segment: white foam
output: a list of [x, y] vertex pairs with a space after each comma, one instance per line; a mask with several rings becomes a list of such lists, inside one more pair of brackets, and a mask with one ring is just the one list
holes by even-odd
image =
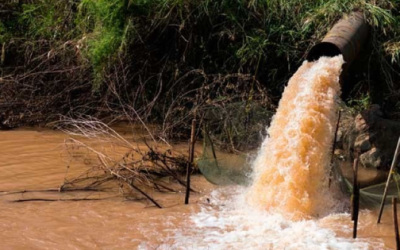
[[291, 221], [286, 219], [279, 213], [271, 213], [250, 208], [244, 202], [243, 188], [236, 188], [235, 193], [230, 197], [226, 197], [228, 192], [232, 192], [232, 190], [218, 190], [213, 192], [210, 199], [212, 202], [211, 206], [204, 205], [199, 213], [193, 214], [190, 218], [190, 223], [185, 223], [187, 226], [175, 230], [175, 234], [170, 238], [165, 240], [173, 243], [160, 245], [157, 249], [204, 249], [213, 250], [230, 249], [235, 250], [252, 249], [256, 250], [275, 249], [311, 250], [332, 249], [384, 249], [383, 244], [378, 242], [372, 245], [365, 240], [355, 240], [346, 238], [338, 237], [333, 230], [320, 226], [319, 220], [311, 220]]

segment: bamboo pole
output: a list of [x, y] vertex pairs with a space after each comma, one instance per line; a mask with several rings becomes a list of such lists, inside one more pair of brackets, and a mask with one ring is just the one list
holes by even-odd
[[353, 209], [354, 216], [353, 233], [353, 237], [354, 239], [357, 238], [357, 229], [358, 225], [359, 209], [359, 196], [360, 184], [358, 183], [352, 188], [355, 190], [356, 190], [353, 198], [354, 200], [354, 205]]
[[383, 208], [384, 210], [385, 201], [387, 194], [388, 188], [392, 174], [397, 163], [400, 147], [400, 137], [399, 137], [396, 149], [394, 155], [392, 163], [385, 187], [384, 192], [381, 203], [377, 222], [379, 225], [382, 216]]
[[396, 249], [399, 250], [400, 250], [400, 243], [399, 230], [398, 225], [397, 208], [397, 198], [393, 197], [392, 199], [393, 215], [394, 228], [396, 243]]
[[353, 188], [351, 204], [351, 220], [354, 221], [355, 219], [355, 209], [356, 197], [358, 181], [358, 168], [359, 156], [359, 152], [357, 152], [357, 156], [355, 160], [354, 158], [353, 169]]
[[191, 135], [189, 149], [189, 158], [187, 166], [186, 181], [186, 187], [185, 204], [189, 204], [190, 188], [190, 177], [192, 170], [193, 162], [194, 158], [195, 138], [196, 123], [196, 119], [193, 119], [192, 122], [191, 131]]

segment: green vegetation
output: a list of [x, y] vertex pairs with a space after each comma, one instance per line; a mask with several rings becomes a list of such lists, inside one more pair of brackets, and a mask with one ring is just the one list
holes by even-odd
[[[0, 9], [9, 11], [0, 17], [0, 43], [5, 44], [4, 61], [6, 66], [0, 72], [0, 77], [14, 76], [22, 65], [26, 71], [51, 71], [55, 68], [60, 72], [63, 67], [71, 69], [67, 77], [66, 72], [48, 74], [39, 80], [43, 84], [38, 91], [43, 95], [51, 95], [55, 88], [47, 89], [46, 83], [66, 77], [70, 80], [62, 79], [63, 85], [80, 84], [85, 87], [86, 94], [94, 106], [89, 113], [99, 106], [105, 105], [116, 113], [124, 109], [120, 107], [127, 104], [146, 117], [165, 117], [166, 108], [176, 97], [188, 92], [188, 98], [194, 98], [201, 87], [210, 83], [211, 79], [218, 81], [215, 75], [227, 76], [234, 73], [250, 75], [247, 86], [251, 89], [255, 79], [264, 87], [273, 100], [277, 99], [288, 79], [301, 63], [308, 50], [323, 37], [336, 20], [354, 9], [363, 10], [373, 30], [367, 50], [368, 54], [361, 66], [363, 73], [355, 82], [368, 82], [367, 86], [379, 84], [384, 97], [390, 96], [391, 101], [399, 98], [400, 18], [397, 1], [341, 0], [315, 1], [301, 0], [91, 0], [20, 0], [0, 5]], [[351, 91], [358, 94], [351, 97], [363, 101], [363, 97], [372, 90], [368, 87], [356, 85], [358, 89]], [[387, 112], [397, 114], [398, 101], [393, 101]], [[52, 60], [44, 65], [41, 56], [47, 53], [53, 54]], [[24, 81], [37, 81], [37, 74], [35, 80], [25, 76]], [[67, 99], [80, 94], [69, 92]], [[179, 107], [186, 109], [191, 106], [187, 104]], [[156, 98], [162, 105], [154, 105]], [[372, 98], [372, 102], [382, 102]], [[63, 90], [57, 86], [58, 92]], [[87, 109], [79, 111], [86, 113]]]
[[361, 111], [368, 109], [371, 105], [371, 96], [368, 94], [366, 94], [361, 96], [357, 99], [351, 99], [347, 102], [351, 105], [351, 109], [350, 110], [355, 114]]
[[127, 37], [131, 24], [125, 20], [129, 20], [127, 14], [129, 1], [123, 0], [82, 0], [78, 7], [79, 11], [78, 17], [76, 21], [80, 30], [87, 41], [86, 56], [90, 59], [95, 75], [94, 86], [96, 90], [101, 82], [102, 74], [105, 69], [107, 60], [112, 59], [119, 50], [124, 50], [123, 46], [130, 37], [128, 35]]

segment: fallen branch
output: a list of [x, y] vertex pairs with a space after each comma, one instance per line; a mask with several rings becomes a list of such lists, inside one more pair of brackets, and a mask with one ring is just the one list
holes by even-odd
[[103, 189], [85, 188], [70, 188], [66, 189], [56, 188], [52, 188], [54, 189], [31, 190], [11, 191], [0, 191], [0, 196], [12, 195], [16, 194], [33, 193], [51, 192], [52, 193], [72, 192], [105, 192], [109, 189], [101, 188]]
[[[178, 191], [159, 182], [160, 177], [172, 177], [180, 186], [187, 187], [186, 182], [182, 180], [180, 176], [186, 168], [188, 161], [186, 157], [180, 154], [174, 154], [168, 149], [162, 151], [144, 141], [148, 149], [144, 150], [139, 146], [136, 146], [102, 122], [94, 119], [82, 120], [78, 120], [68, 119], [61, 127], [63, 131], [71, 135], [71, 138], [65, 141], [66, 149], [71, 158], [70, 163], [74, 161], [73, 157], [83, 155], [95, 161], [88, 169], [78, 176], [71, 179], [66, 177], [60, 188], [62, 191], [70, 189], [100, 189], [106, 185], [118, 185], [120, 191], [123, 196], [127, 196], [132, 194], [132, 192], [124, 192], [128, 189], [137, 193], [144, 197], [158, 208], [163, 208], [146, 190], [151, 189], [160, 191], [165, 190], [173, 193]], [[118, 153], [115, 149], [111, 152], [107, 151], [108, 148], [114, 148], [116, 147], [126, 150], [124, 154]], [[85, 141], [78, 139], [78, 136], [83, 136]]]
[[159, 208], [162, 208], [162, 206], [158, 203], [149, 195], [139, 188], [133, 184], [132, 180], [127, 180], [126, 178], [115, 172], [107, 166], [107, 165], [104, 159], [99, 155], [98, 157], [102, 164], [110, 173], [111, 174], [117, 178], [123, 181], [132, 189], [137, 191], [144, 196], [155, 205]]
[[48, 202], [63, 201], [61, 202], [70, 201], [97, 201], [102, 200], [109, 199], [117, 197], [118, 196], [111, 196], [113, 197], [99, 198], [79, 198], [61, 199], [53, 199], [39, 198], [25, 199], [21, 199], [10, 201], [14, 203], [27, 202]]

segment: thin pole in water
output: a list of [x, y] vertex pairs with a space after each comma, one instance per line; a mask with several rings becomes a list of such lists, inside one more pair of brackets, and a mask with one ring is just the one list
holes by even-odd
[[191, 132], [190, 142], [189, 149], [189, 158], [187, 166], [186, 181], [186, 187], [185, 204], [189, 204], [190, 188], [190, 176], [191, 174], [194, 157], [195, 140], [196, 120], [197, 119], [193, 119], [192, 121]]
[[396, 165], [397, 165], [397, 161], [399, 153], [400, 147], [400, 137], [399, 137], [397, 145], [393, 159], [389, 174], [387, 180], [382, 199], [379, 213], [377, 222], [379, 225], [382, 215], [383, 209], [385, 204], [385, 200], [386, 198], [389, 185], [392, 174]]
[[332, 149], [331, 154], [331, 166], [329, 174], [329, 182], [328, 187], [332, 186], [331, 185], [333, 176], [334, 158], [336, 146], [337, 136], [339, 128], [341, 116], [341, 110], [339, 110], [338, 113], [338, 117], [336, 125], [335, 133], [334, 136]]
[[357, 238], [357, 228], [358, 224], [359, 210], [359, 192], [360, 186], [358, 182], [357, 184], [352, 188], [356, 190], [353, 197], [354, 201], [354, 205], [353, 209], [354, 219], [353, 233], [353, 237], [354, 239]]
[[357, 156], [355, 160], [354, 158], [353, 169], [353, 188], [351, 206], [351, 220], [354, 221], [355, 219], [355, 214], [356, 198], [358, 179], [358, 168], [359, 156], [359, 152], [357, 152]]
[[400, 250], [400, 243], [399, 230], [398, 225], [397, 208], [397, 198], [393, 197], [392, 199], [393, 213], [394, 230], [395, 234], [396, 244], [396, 249], [399, 250]]

